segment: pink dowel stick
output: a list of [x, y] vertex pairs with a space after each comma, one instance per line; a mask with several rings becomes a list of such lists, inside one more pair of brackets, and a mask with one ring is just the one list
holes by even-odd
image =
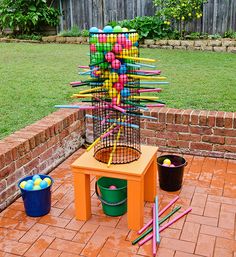
[[153, 256], [157, 255], [156, 254], [157, 249], [156, 244], [156, 214], [155, 210], [156, 206], [155, 208], [155, 202], [153, 205], [153, 224], [152, 222], [153, 226], [153, 238], [152, 242]]
[[140, 72], [154, 74], [159, 74], [162, 72], [159, 70], [133, 70], [136, 72]]
[[[177, 216], [172, 220], [165, 225], [163, 226], [159, 229], [159, 233], [166, 229], [166, 228], [170, 226], [175, 222], [184, 216], [192, 210], [191, 206], [190, 208], [189, 208], [185, 211], [179, 215]], [[151, 234], [149, 235], [138, 243], [139, 245], [140, 246], [147, 242], [148, 241], [153, 237], [153, 234]]]
[[[173, 200], [160, 211], [158, 215], [159, 217], [171, 206], [179, 199], [179, 196], [176, 196]], [[153, 220], [150, 220], [145, 226], [138, 231], [138, 234], [141, 234], [142, 233], [152, 224]]]
[[108, 136], [116, 130], [120, 128], [120, 126], [116, 126], [116, 127], [112, 129], [100, 137], [102, 138], [102, 139]]
[[146, 104], [146, 107], [163, 107], [166, 105], [164, 104]]
[[140, 93], [145, 92], [160, 92], [163, 90], [160, 88], [157, 88], [153, 89], [144, 89], [136, 90]]
[[80, 68], [85, 68], [83, 69], [91, 68], [88, 66], [77, 66]]

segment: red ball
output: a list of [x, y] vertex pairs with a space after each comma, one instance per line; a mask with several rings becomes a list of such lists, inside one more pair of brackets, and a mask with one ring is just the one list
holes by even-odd
[[111, 65], [113, 69], [119, 69], [121, 65], [121, 62], [117, 59], [116, 59], [112, 61]]
[[112, 51], [117, 54], [120, 54], [122, 51], [122, 46], [119, 44], [115, 44], [113, 47]]
[[114, 83], [114, 89], [115, 87], [117, 91], [121, 91], [124, 87], [124, 84], [119, 82], [115, 82], [117, 83]]
[[123, 84], [127, 83], [128, 79], [127, 75], [125, 74], [121, 74], [119, 77], [119, 82]]
[[111, 52], [107, 52], [109, 53], [106, 53], [105, 58], [108, 62], [111, 62], [115, 60], [115, 54]]

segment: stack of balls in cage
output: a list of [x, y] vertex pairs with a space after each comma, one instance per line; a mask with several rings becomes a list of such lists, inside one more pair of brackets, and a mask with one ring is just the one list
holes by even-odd
[[32, 191], [39, 190], [46, 188], [50, 186], [52, 182], [50, 178], [49, 177], [41, 178], [40, 175], [37, 174], [33, 176], [32, 179], [26, 180], [27, 181], [22, 181], [19, 186], [23, 189], [28, 191]]
[[102, 87], [108, 91], [108, 95], [112, 100], [112, 104], [119, 104], [119, 101], [117, 101], [117, 96], [120, 94], [121, 99], [130, 97], [132, 93], [128, 88], [124, 88], [124, 85], [128, 82], [128, 78], [127, 73], [131, 73], [136, 69], [134, 60], [127, 58], [122, 57], [138, 57], [139, 52], [138, 47], [138, 41], [139, 37], [138, 33], [134, 30], [129, 30], [126, 28], [121, 28], [120, 26], [116, 26], [113, 28], [110, 26], [105, 26], [103, 30], [99, 30], [98, 28], [94, 27], [90, 28], [90, 51], [91, 55], [90, 68], [92, 70], [91, 75], [92, 78], [105, 79]]

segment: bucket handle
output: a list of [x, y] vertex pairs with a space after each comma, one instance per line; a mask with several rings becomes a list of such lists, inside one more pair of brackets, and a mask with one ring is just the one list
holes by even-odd
[[102, 203], [107, 205], [110, 206], [117, 206], [122, 204], [126, 202], [127, 200], [127, 198], [126, 198], [121, 201], [116, 203], [112, 203], [108, 202], [103, 199], [102, 198], [99, 194], [98, 191], [97, 184], [97, 180], [95, 183], [95, 192], [98, 198]]

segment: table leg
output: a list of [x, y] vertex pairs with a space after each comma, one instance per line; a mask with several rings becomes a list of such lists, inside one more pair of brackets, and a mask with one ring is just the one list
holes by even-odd
[[143, 180], [139, 181], [134, 181], [128, 180], [128, 198], [127, 202], [128, 206], [127, 205], [128, 211], [127, 209], [128, 227], [129, 229], [138, 230], [143, 226], [144, 218], [144, 185]]
[[91, 207], [90, 188], [90, 175], [83, 174], [75, 172], [74, 173], [74, 187], [75, 201], [76, 219], [83, 220], [88, 220], [91, 216]]
[[153, 202], [156, 195], [157, 183], [157, 162], [156, 158], [153, 158], [152, 162], [145, 174], [144, 179], [144, 200], [146, 201]]

